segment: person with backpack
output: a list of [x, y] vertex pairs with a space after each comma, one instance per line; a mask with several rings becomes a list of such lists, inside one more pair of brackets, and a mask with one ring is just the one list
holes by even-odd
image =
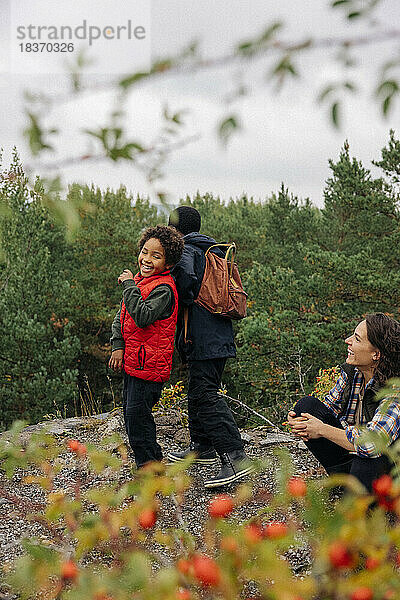
[[295, 434], [300, 437], [329, 474], [338, 473], [351, 473], [371, 492], [373, 481], [382, 475], [390, 472], [392, 465], [387, 456], [376, 448], [373, 441], [364, 440], [362, 436], [364, 430], [379, 432], [388, 446], [400, 438], [400, 401], [394, 397], [379, 400], [377, 394], [391, 378], [400, 377], [400, 323], [383, 313], [368, 314], [357, 326], [353, 334], [345, 340], [347, 347], [347, 358], [341, 369], [341, 373], [335, 385], [322, 401], [312, 395], [301, 398], [288, 415], [288, 422]]
[[[221, 461], [221, 468], [217, 475], [203, 482], [206, 488], [214, 488], [240, 480], [252, 471], [253, 467], [243, 449], [244, 445], [234, 417], [220, 391], [222, 376], [227, 359], [236, 357], [236, 350], [231, 319], [211, 312], [196, 302], [201, 286], [206, 265], [206, 251], [216, 244], [215, 239], [199, 233], [201, 222], [200, 212], [190, 206], [180, 206], [171, 213], [168, 224], [174, 227], [182, 234], [185, 245], [182, 257], [172, 271], [177, 287], [180, 307], [178, 319], [176, 339], [177, 348], [183, 362], [188, 364], [188, 405], [189, 427], [191, 441], [189, 447], [180, 452], [169, 452], [167, 456], [170, 461], [175, 462], [184, 460], [190, 452], [195, 454], [195, 462], [201, 464], [212, 464]], [[215, 248], [210, 251], [223, 256], [222, 252]]]

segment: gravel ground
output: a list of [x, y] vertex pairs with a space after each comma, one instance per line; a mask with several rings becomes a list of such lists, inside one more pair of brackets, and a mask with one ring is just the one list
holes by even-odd
[[[261, 472], [250, 476], [254, 496], [246, 505], [237, 509], [231, 516], [240, 521], [246, 520], [257, 513], [267, 502], [268, 494], [273, 491], [274, 474], [280, 467], [278, 458], [275, 454], [276, 448], [286, 448], [292, 458], [295, 474], [310, 478], [320, 478], [324, 473], [302, 442], [287, 433], [272, 430], [268, 427], [263, 426], [241, 432], [246, 442], [245, 450], [249, 457], [266, 461], [267, 467]], [[22, 552], [21, 541], [24, 537], [35, 537], [43, 542], [50, 541], [50, 534], [38, 523], [21, 520], [17, 509], [19, 503], [37, 508], [43, 505], [44, 493], [38, 486], [22, 484], [22, 479], [27, 474], [20, 471], [9, 481], [0, 470], [0, 565], [9, 565]], [[76, 438], [82, 442], [96, 444], [109, 435], [119, 433], [126, 442], [121, 409], [92, 417], [50, 421], [36, 426], [27, 427], [22, 434], [22, 441], [44, 426], [62, 443], [65, 439]], [[208, 500], [221, 490], [232, 494], [235, 490], [234, 484], [217, 491], [207, 491], [203, 485], [203, 479], [218, 471], [218, 466], [207, 467], [194, 465], [189, 470], [194, 483], [186, 493], [182, 515], [191, 533], [201, 540]], [[180, 449], [186, 446], [189, 440], [187, 429], [182, 426], [179, 413], [171, 410], [156, 415], [158, 440], [165, 454], [170, 450]], [[75, 460], [68, 451], [60, 456], [62, 467], [55, 483], [56, 487], [68, 492], [72, 490], [73, 471], [75, 467]], [[176, 512], [171, 500], [167, 498], [162, 500], [158, 524], [161, 529], [177, 526]], [[106, 469], [90, 481], [89, 487], [96, 487], [117, 478], [120, 483], [132, 478], [131, 468], [125, 467], [117, 475]], [[304, 573], [310, 565], [310, 558], [306, 548], [297, 548], [287, 554], [295, 573]], [[9, 600], [16, 598], [3, 586], [0, 580], [0, 600]], [[154, 549], [161, 553], [165, 550], [156, 544]], [[0, 435], [0, 439], [6, 437], [6, 433]]]

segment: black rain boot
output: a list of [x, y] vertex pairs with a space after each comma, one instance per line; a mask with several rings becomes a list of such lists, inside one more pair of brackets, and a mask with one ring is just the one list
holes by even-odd
[[204, 482], [205, 488], [213, 488], [232, 483], [239, 480], [254, 471], [254, 466], [246, 455], [243, 450], [233, 450], [233, 451], [225, 453], [220, 456], [221, 462], [221, 468], [219, 472], [216, 476], [212, 477]]
[[212, 464], [219, 461], [215, 450], [211, 447], [206, 448], [200, 445], [199, 443], [191, 442], [188, 448], [182, 451], [178, 452], [168, 452], [167, 457], [170, 462], [179, 462], [185, 460], [189, 454], [195, 454], [195, 458], [194, 463], [207, 465]]

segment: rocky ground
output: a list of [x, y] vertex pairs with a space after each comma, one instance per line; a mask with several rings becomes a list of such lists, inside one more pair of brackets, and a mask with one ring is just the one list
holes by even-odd
[[[309, 478], [320, 477], [324, 472], [318, 465], [301, 441], [288, 433], [262, 426], [241, 432], [246, 444], [246, 452], [250, 458], [262, 459], [266, 461], [266, 468], [261, 472], [251, 476], [250, 480], [253, 486], [254, 499], [236, 511], [234, 517], [240, 520], [248, 519], [266, 504], [267, 492], [273, 491], [274, 472], [280, 468], [279, 459], [275, 454], [276, 448], [286, 448], [293, 461], [295, 472]], [[23, 485], [22, 480], [26, 473], [18, 472], [10, 482], [0, 470], [0, 565], [10, 564], [21, 552], [21, 540], [25, 537], [35, 537], [43, 541], [48, 537], [47, 531], [43, 530], [40, 524], [21, 520], [16, 509], [19, 503], [42, 503], [44, 494], [36, 485]], [[27, 427], [21, 437], [26, 439], [33, 432], [45, 427], [60, 441], [71, 438], [78, 438], [81, 442], [99, 444], [105, 437], [118, 432], [126, 441], [121, 411], [117, 410], [112, 412], [91, 417], [49, 421], [39, 425]], [[194, 483], [186, 495], [182, 515], [192, 533], [200, 538], [208, 501], [217, 492], [205, 490], [202, 479], [218, 471], [218, 466], [207, 467], [195, 465], [189, 469]], [[182, 424], [180, 414], [172, 409], [156, 414], [158, 440], [165, 454], [170, 450], [180, 449], [186, 446], [189, 440], [187, 430]], [[57, 485], [66, 491], [71, 485], [71, 473], [75, 463], [71, 453], [66, 452], [62, 455], [63, 467], [57, 478]], [[164, 499], [158, 523], [161, 528], [175, 526], [174, 509], [169, 499]], [[301, 572], [307, 569], [310, 560], [306, 549], [294, 551], [290, 559], [295, 572]], [[107, 481], [111, 474], [107, 470], [90, 483], [93, 487]], [[0, 600], [10, 600], [15, 597], [0, 583]], [[132, 477], [131, 470], [127, 468], [118, 474], [118, 480], [122, 482]], [[223, 491], [234, 492], [234, 486], [226, 487]], [[8, 434], [1, 434], [0, 439], [5, 438]]]

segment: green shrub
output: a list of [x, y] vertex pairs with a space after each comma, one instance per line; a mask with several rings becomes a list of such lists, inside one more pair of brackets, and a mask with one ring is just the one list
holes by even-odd
[[[185, 471], [190, 462], [165, 466], [157, 462], [133, 474], [129, 482], [117, 485], [119, 469], [127, 468], [125, 446], [119, 445], [117, 455], [72, 439], [60, 444], [46, 432], [35, 433], [22, 448], [18, 438], [24, 424], [15, 424], [7, 439], [0, 442], [0, 464], [9, 478], [18, 470], [24, 469], [24, 484], [41, 486], [44, 503], [20, 502], [15, 508], [23, 519], [38, 521], [50, 537], [51, 543], [33, 539], [23, 541], [24, 552], [4, 576], [10, 590], [24, 599], [71, 600], [130, 600], [134, 599], [185, 600], [206, 597], [210, 599], [238, 600], [243, 597], [270, 600], [315, 600], [325, 598], [340, 600], [389, 600], [400, 595], [400, 578], [398, 568], [400, 561], [400, 484], [387, 475], [375, 481], [375, 496], [368, 496], [362, 486], [348, 476], [336, 476], [326, 480], [305, 482], [302, 478], [293, 476], [287, 457], [281, 453], [275, 495], [259, 493], [260, 498], [267, 498], [264, 507], [255, 514], [250, 485], [240, 485], [234, 497], [222, 493], [210, 500], [201, 538], [190, 533], [183, 519], [185, 494], [192, 482]], [[289, 557], [299, 549], [309, 551], [311, 566], [296, 574], [291, 569]], [[57, 488], [57, 478], [66, 452], [73, 459], [68, 490]], [[329, 489], [339, 484], [347, 486], [348, 494], [333, 507], [329, 502]], [[168, 527], [158, 525], [160, 506], [171, 497], [174, 509], [169, 508]], [[254, 515], [243, 522], [236, 512], [247, 508]], [[106, 468], [111, 482], [100, 485], [97, 478]], [[392, 525], [387, 524], [390, 512]]]

